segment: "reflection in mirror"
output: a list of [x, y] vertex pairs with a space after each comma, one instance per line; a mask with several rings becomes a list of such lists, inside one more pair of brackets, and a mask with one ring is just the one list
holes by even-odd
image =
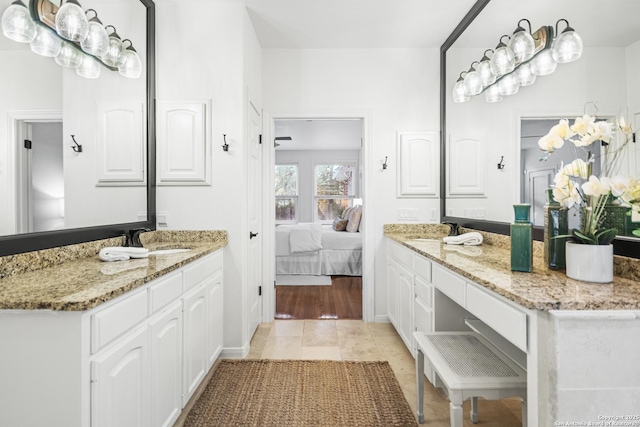
[[[539, 149], [537, 155], [525, 153], [534, 138], [526, 138], [543, 131], [531, 131], [532, 122], [562, 118], [573, 119], [584, 114], [590, 103], [597, 102], [599, 118], [612, 118], [623, 115], [635, 130], [640, 126], [640, 79], [636, 71], [640, 65], [640, 25], [636, 19], [640, 14], [640, 1], [622, 0], [610, 3], [595, 0], [535, 1], [491, 0], [446, 52], [446, 82], [443, 94], [446, 112], [444, 144], [446, 152], [446, 196], [444, 213], [446, 217], [466, 218], [477, 223], [490, 221], [507, 224], [512, 221], [512, 204], [523, 202], [528, 179], [547, 181], [549, 175], [526, 177], [526, 172], [545, 168], [549, 165], [532, 164], [531, 159], [544, 157]], [[543, 26], [554, 26], [559, 19], [566, 19], [582, 38], [584, 46], [583, 54], [577, 61], [558, 65], [554, 73], [538, 77], [533, 85], [521, 88], [517, 93], [497, 103], [486, 103], [484, 95], [474, 96], [466, 103], [453, 103], [452, 91], [461, 71], [468, 70], [471, 63], [480, 60], [488, 48], [495, 48], [502, 34], [511, 35], [522, 17], [531, 21], [533, 31]], [[640, 159], [636, 144], [630, 144], [619, 173], [639, 177]], [[550, 126], [537, 123], [548, 132]], [[504, 168], [495, 167], [503, 159]]]
[[[0, 54], [3, 60], [0, 76], [0, 193], [0, 235], [8, 235], [147, 221], [146, 155], [147, 149], [147, 80], [146, 76], [147, 52], [146, 24], [148, 8], [138, 0], [82, 0], [82, 10], [95, 10], [103, 24], [112, 26], [134, 45], [142, 65], [141, 78], [125, 78], [117, 68], [110, 69], [103, 64], [98, 65], [99, 77], [85, 68], [69, 68], [57, 64], [70, 62], [50, 56], [56, 53], [35, 45], [45, 36], [39, 36], [33, 43], [19, 43], [0, 35]], [[41, 11], [44, 20], [55, 15], [60, 0], [31, 0], [30, 8]], [[35, 26], [49, 38], [54, 31], [37, 22]], [[4, 12], [11, 4], [10, 0], [0, 0], [0, 11]], [[70, 51], [81, 52], [80, 43]]]

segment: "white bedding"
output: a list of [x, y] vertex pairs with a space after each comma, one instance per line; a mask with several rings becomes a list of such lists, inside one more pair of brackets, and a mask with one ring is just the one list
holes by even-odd
[[[362, 272], [362, 237], [361, 233], [337, 232], [329, 225], [321, 226], [321, 246], [319, 250], [312, 250], [304, 252], [294, 252], [296, 243], [292, 241], [291, 237], [297, 229], [309, 229], [309, 224], [301, 225], [284, 225], [276, 227], [276, 268], [277, 274], [337, 275], [361, 276]], [[314, 248], [306, 243], [308, 246], [301, 246], [296, 249]], [[304, 232], [300, 234], [309, 234]]]

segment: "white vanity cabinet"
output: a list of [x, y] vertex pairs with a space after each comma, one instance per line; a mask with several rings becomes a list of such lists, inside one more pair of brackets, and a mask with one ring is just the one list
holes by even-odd
[[1, 399], [0, 425], [26, 427], [48, 425], [71, 427], [147, 427], [172, 426], [222, 350], [222, 326], [223, 252], [219, 250], [87, 311], [15, 310], [0, 310], [0, 339], [3, 349], [0, 353], [0, 395]]

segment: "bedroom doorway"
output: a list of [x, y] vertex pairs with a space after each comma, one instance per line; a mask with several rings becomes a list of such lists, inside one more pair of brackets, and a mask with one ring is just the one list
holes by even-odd
[[363, 235], [360, 231], [363, 207], [363, 122], [363, 118], [337, 119], [298, 118], [274, 120], [274, 148], [275, 199], [273, 204], [275, 213], [275, 319], [363, 319]]

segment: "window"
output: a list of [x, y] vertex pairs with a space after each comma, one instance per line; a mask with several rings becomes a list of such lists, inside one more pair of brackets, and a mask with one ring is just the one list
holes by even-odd
[[298, 166], [295, 164], [281, 164], [275, 166], [275, 195], [276, 197], [275, 204], [276, 216], [275, 214], [276, 223], [292, 223], [297, 222], [298, 186]]
[[335, 163], [333, 164], [317, 164], [314, 169], [315, 187], [315, 194], [314, 198], [315, 202], [316, 221], [325, 222], [330, 222], [341, 215], [344, 210], [353, 205], [355, 194], [354, 176], [355, 172], [355, 163]]

